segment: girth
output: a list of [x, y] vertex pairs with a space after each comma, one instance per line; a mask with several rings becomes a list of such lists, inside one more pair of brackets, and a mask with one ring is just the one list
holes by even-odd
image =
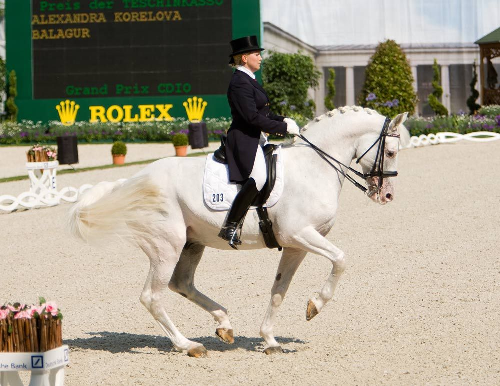
[[[254, 200], [251, 206], [255, 206], [260, 220], [259, 222], [259, 226], [263, 235], [265, 243], [268, 248], [278, 248], [279, 252], [283, 249], [278, 243], [272, 230], [272, 223], [269, 218], [267, 208], [263, 207], [263, 206], [268, 199], [275, 185], [276, 179], [276, 173], [277, 155], [272, 153], [279, 146], [272, 144], [268, 144], [263, 147], [263, 151], [266, 164], [266, 174], [267, 172], [266, 182], [261, 190]], [[226, 149], [226, 136], [221, 136], [221, 146], [214, 152], [213, 157], [215, 161], [223, 164], [227, 164]]]

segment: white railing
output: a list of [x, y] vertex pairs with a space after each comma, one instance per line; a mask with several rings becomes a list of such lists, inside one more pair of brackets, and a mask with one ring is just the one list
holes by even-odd
[[93, 185], [85, 184], [78, 189], [71, 187], [66, 187], [59, 191], [57, 189], [57, 181], [56, 177], [58, 161], [51, 161], [47, 162], [31, 162], [25, 163], [30, 181], [30, 190], [21, 194], [17, 197], [10, 195], [4, 195], [0, 196], [0, 211], [11, 212], [21, 209], [28, 209], [58, 205], [61, 201], [72, 202], [76, 202], [81, 194]]
[[500, 134], [491, 132], [480, 131], [466, 134], [460, 134], [449, 132], [442, 132], [435, 134], [424, 135], [416, 136], [411, 137], [409, 147], [416, 147], [439, 144], [440, 143], [452, 143], [457, 142], [463, 140], [478, 142], [488, 142], [498, 140], [500, 139]]

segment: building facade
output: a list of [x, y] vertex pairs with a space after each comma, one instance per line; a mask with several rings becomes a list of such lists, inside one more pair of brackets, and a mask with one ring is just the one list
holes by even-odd
[[[359, 103], [358, 99], [364, 83], [365, 71], [371, 57], [375, 53], [376, 45], [348, 45], [314, 46], [308, 44], [269, 22], [264, 22], [264, 46], [267, 51], [275, 51], [285, 53], [295, 53], [299, 51], [312, 57], [321, 75], [320, 83], [318, 88], [310, 91], [311, 97], [315, 100], [317, 108], [316, 114], [325, 113], [324, 100], [329, 67], [334, 68], [336, 75], [335, 83], [336, 93], [334, 102], [335, 106], [354, 105]], [[427, 97], [432, 91], [433, 63], [435, 58], [440, 66], [441, 76], [441, 85], [443, 89], [442, 104], [452, 113], [468, 112], [466, 101], [471, 94], [470, 87], [474, 63], [479, 63], [479, 48], [476, 44], [462, 43], [447, 43], [443, 44], [400, 44], [408, 60], [412, 70], [414, 81], [414, 88], [419, 100], [416, 113], [423, 116], [434, 115], [427, 102]], [[479, 90], [479, 79], [475, 87]], [[479, 78], [479, 67], [477, 67], [478, 74]]]

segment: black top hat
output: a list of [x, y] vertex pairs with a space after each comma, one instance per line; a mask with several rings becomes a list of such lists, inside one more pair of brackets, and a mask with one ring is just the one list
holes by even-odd
[[230, 43], [233, 52], [229, 56], [231, 57], [230, 64], [234, 62], [233, 56], [244, 53], [248, 52], [257, 51], [261, 51], [265, 49], [260, 48], [256, 36], [252, 35], [253, 36], [248, 36], [232, 40]]

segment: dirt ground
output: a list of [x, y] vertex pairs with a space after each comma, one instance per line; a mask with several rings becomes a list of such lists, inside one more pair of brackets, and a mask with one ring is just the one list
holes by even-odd
[[[169, 314], [184, 335], [203, 344], [209, 352], [208, 358], [195, 359], [174, 351], [171, 344], [138, 299], [148, 271], [148, 259], [139, 249], [125, 245], [116, 244], [105, 249], [90, 247], [71, 238], [65, 231], [65, 217], [70, 205], [0, 215], [0, 303], [9, 301], [36, 302], [39, 296], [57, 301], [64, 315], [63, 336], [71, 351], [65, 378], [66, 385], [444, 385], [500, 385], [500, 265], [499, 252], [500, 142], [475, 143], [463, 142], [401, 151], [395, 201], [385, 206], [378, 206], [346, 182], [336, 223], [328, 238], [346, 253], [347, 269], [337, 289], [334, 300], [310, 322], [305, 321], [306, 304], [309, 297], [323, 285], [331, 266], [324, 258], [309, 254], [297, 272], [276, 321], [275, 331], [285, 353], [266, 357], [258, 330], [266, 309], [280, 254], [277, 250], [234, 252], [207, 249], [196, 275], [198, 289], [228, 308], [235, 333], [235, 344], [225, 346], [214, 334], [216, 324], [209, 315], [179, 295], [168, 294]], [[77, 186], [132, 176], [142, 165], [61, 176], [59, 184]], [[0, 184], [0, 194], [17, 194], [27, 181]]]

